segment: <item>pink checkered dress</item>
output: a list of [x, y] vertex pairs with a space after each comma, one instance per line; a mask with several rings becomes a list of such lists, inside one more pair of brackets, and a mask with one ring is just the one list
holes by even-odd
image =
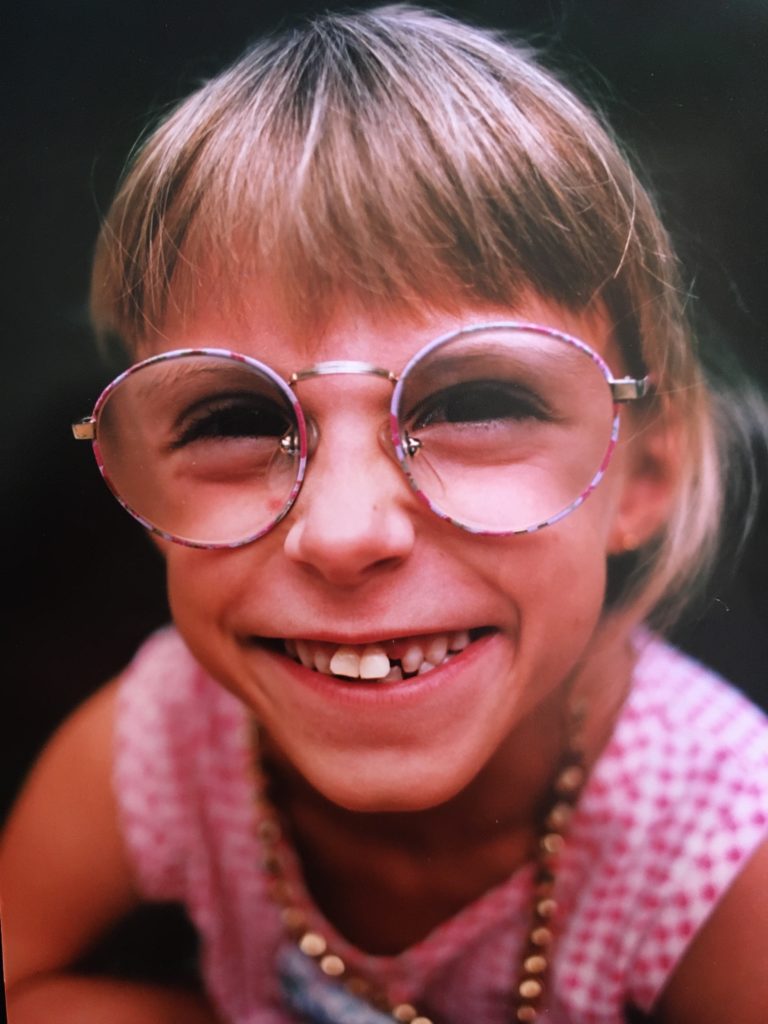
[[[627, 1002], [648, 1011], [696, 932], [751, 853], [768, 834], [768, 724], [762, 714], [710, 672], [653, 637], [640, 633], [633, 687], [610, 742], [593, 771], [580, 802], [558, 878], [558, 900], [564, 912], [557, 946], [547, 1020], [556, 1024], [619, 1024]], [[250, 769], [249, 726], [246, 710], [199, 667], [174, 629], [158, 632], [141, 648], [122, 684], [116, 730], [115, 783], [125, 837], [139, 889], [147, 899], [182, 901], [200, 933], [205, 983], [222, 1016], [232, 1024], [290, 1024], [298, 1019], [285, 1008], [276, 963], [285, 959], [285, 941], [276, 910], [266, 894]], [[294, 862], [294, 881], [321, 930], [354, 970], [378, 979], [394, 1001], [411, 1000], [441, 1024], [510, 1024], [510, 1000], [530, 904], [531, 868], [521, 869], [399, 956], [371, 957], [350, 946], [312, 906]], [[337, 1023], [362, 1019], [339, 1011]]]

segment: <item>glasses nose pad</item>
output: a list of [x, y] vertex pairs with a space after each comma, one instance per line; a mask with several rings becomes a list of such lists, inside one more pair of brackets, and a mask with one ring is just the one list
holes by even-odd
[[403, 441], [403, 448], [406, 454], [412, 459], [422, 447], [422, 442], [417, 438], [410, 435], [406, 434]]
[[[396, 436], [392, 428], [391, 421], [384, 421], [378, 431], [378, 437], [380, 445], [387, 455], [403, 470], [407, 471], [407, 465], [401, 457], [401, 453], [405, 455], [406, 460], [412, 457], [417, 449], [421, 447], [421, 443], [415, 438], [411, 438], [404, 429], [398, 427]], [[396, 441], [396, 437], [400, 438], [400, 442]]]
[[[301, 439], [298, 425], [293, 424], [279, 440], [279, 447], [282, 453], [288, 457], [295, 458], [301, 454]], [[311, 456], [317, 448], [319, 437], [319, 432], [316, 424], [305, 416], [304, 421], [306, 448], [307, 457]]]
[[279, 446], [282, 453], [287, 456], [292, 457], [296, 457], [300, 452], [300, 440], [298, 430], [293, 428], [280, 439]]
[[[429, 450], [419, 438], [409, 433], [404, 425], [397, 429], [400, 440], [399, 449], [404, 457], [399, 460], [401, 467], [407, 476], [412, 487], [434, 499], [442, 499], [446, 492], [446, 485], [429, 456]], [[392, 448], [392, 439], [389, 437], [389, 447]]]
[[396, 435], [393, 430], [391, 419], [382, 423], [378, 432], [378, 439], [381, 447], [385, 453], [405, 476], [410, 486], [411, 482], [406, 463], [402, 458], [401, 452], [409, 456], [405, 441], [398, 442], [395, 438], [407, 438], [406, 434], [398, 428]]

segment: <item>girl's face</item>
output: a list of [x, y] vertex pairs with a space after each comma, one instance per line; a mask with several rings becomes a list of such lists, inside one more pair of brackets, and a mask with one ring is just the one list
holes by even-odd
[[[523, 725], [538, 716], [588, 653], [604, 599], [606, 557], [626, 525], [631, 460], [626, 442], [618, 447], [605, 480], [582, 506], [558, 523], [530, 535], [495, 537], [471, 535], [436, 517], [419, 501], [380, 439], [393, 385], [377, 377], [340, 375], [306, 379], [295, 387], [306, 414], [317, 426], [319, 437], [299, 498], [287, 517], [264, 537], [240, 549], [206, 551], [160, 541], [167, 563], [170, 600], [176, 624], [200, 662], [254, 712], [283, 754], [328, 799], [354, 810], [415, 810], [438, 805], [463, 790], [483, 769], [512, 756]], [[619, 373], [607, 323], [599, 315], [579, 316], [534, 298], [513, 309], [467, 308], [461, 316], [431, 311], [418, 324], [406, 316], [372, 317], [343, 311], [312, 337], [297, 337], [263, 295], [252, 296], [247, 317], [228, 322], [213, 310], [197, 315], [191, 326], [168, 326], [155, 352], [186, 346], [222, 346], [253, 356], [288, 378], [293, 371], [327, 359], [359, 360], [399, 371], [426, 340], [457, 327], [501, 319], [528, 320], [564, 330], [585, 340]], [[394, 658], [435, 661], [436, 667], [401, 682], [349, 682], [299, 663], [332, 657], [343, 646], [359, 655], [367, 645], [382, 645]], [[444, 661], [446, 647], [459, 649]]]

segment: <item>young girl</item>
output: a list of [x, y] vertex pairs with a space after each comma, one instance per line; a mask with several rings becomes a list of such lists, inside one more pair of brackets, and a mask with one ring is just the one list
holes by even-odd
[[[768, 1006], [768, 845], [768, 727], [757, 709], [641, 624], [669, 622], [704, 578], [716, 547], [729, 454], [685, 324], [675, 262], [650, 200], [597, 119], [525, 51], [496, 36], [417, 9], [392, 7], [317, 21], [261, 43], [181, 105], [143, 145], [103, 227], [96, 260], [92, 306], [99, 331], [125, 343], [134, 365], [108, 387], [74, 435], [92, 441], [101, 472], [117, 497], [151, 533], [166, 562], [174, 626], [150, 638], [121, 677], [85, 704], [61, 729], [39, 761], [9, 823], [2, 852], [5, 962], [11, 1023], [236, 1024], [541, 1021], [606, 1024], [643, 1017], [676, 1024], [763, 1024]], [[141, 901], [181, 901], [200, 934], [205, 995], [76, 973], [83, 952]]]

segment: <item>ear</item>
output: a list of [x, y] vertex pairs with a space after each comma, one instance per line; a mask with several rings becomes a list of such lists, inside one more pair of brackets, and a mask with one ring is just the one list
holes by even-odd
[[622, 476], [617, 505], [608, 538], [608, 554], [617, 555], [629, 552], [641, 547], [659, 533], [669, 517], [678, 485], [681, 460], [681, 438], [678, 426], [660, 413], [648, 417], [625, 419], [628, 439], [621, 442], [620, 469]]

